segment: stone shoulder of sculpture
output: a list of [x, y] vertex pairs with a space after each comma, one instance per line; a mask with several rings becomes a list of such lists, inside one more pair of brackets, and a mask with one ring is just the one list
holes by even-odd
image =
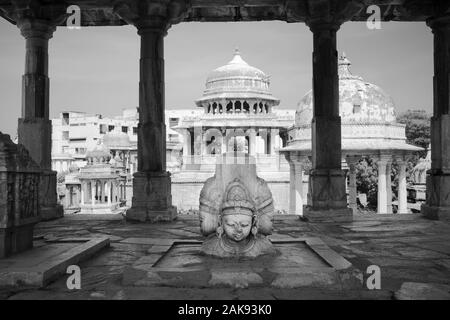
[[[256, 176], [256, 170], [248, 170], [247, 175], [250, 171], [250, 177], [246, 175], [233, 174], [234, 171], [241, 172], [247, 170], [235, 170], [235, 165], [227, 168], [229, 174], [219, 175], [216, 167], [216, 174], [205, 182], [200, 195], [200, 226], [202, 234], [207, 237], [202, 246], [202, 250], [205, 254], [217, 257], [241, 257], [254, 258], [261, 255], [277, 253], [267, 236], [272, 233], [272, 222], [274, 211], [272, 195], [265, 181]], [[223, 165], [222, 169], [227, 165]]]

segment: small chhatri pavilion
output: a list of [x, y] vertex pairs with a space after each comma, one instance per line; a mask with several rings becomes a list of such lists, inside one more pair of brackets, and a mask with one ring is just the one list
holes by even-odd
[[[350, 70], [351, 62], [343, 53], [338, 61], [339, 89], [339, 114], [341, 118], [341, 127], [342, 161], [348, 165], [348, 200], [349, 206], [355, 213], [357, 208], [356, 173], [356, 164], [362, 157], [369, 157], [376, 160], [378, 168], [378, 213], [392, 213], [391, 165], [395, 161], [399, 166], [398, 213], [407, 213], [406, 157], [412, 153], [424, 149], [406, 143], [405, 125], [396, 122], [394, 100], [378, 86], [366, 81], [361, 77], [353, 74]], [[289, 129], [287, 146], [281, 149], [290, 163], [291, 171], [290, 209], [292, 213], [303, 214], [303, 204], [309, 204], [309, 194], [308, 201], [303, 201], [303, 174], [304, 166], [312, 156], [311, 124], [313, 117], [313, 91], [311, 90], [299, 102], [294, 125]]]
[[88, 151], [86, 155], [87, 165], [81, 169], [77, 177], [81, 185], [81, 194], [80, 213], [112, 213], [118, 209], [125, 200], [126, 182], [127, 177], [124, 171], [124, 167], [123, 160], [117, 155], [113, 159], [109, 150], [103, 145], [98, 145], [92, 150]]
[[[173, 128], [183, 135], [183, 163], [181, 171], [174, 174], [172, 183], [174, 202], [180, 208], [198, 207], [198, 199], [202, 185], [207, 179], [213, 175], [217, 159], [221, 159], [218, 155], [226, 153], [235, 157], [240, 157], [246, 154], [252, 155], [251, 159], [256, 162], [259, 175], [268, 182], [274, 196], [277, 209], [284, 209], [287, 199], [285, 189], [289, 182], [288, 165], [284, 157], [280, 157], [278, 150], [286, 144], [287, 128], [292, 125], [293, 114], [286, 111], [274, 110], [280, 101], [269, 91], [270, 79], [263, 71], [250, 65], [242, 59], [240, 52], [236, 48], [233, 58], [225, 65], [211, 71], [207, 77], [203, 96], [194, 102], [202, 111], [182, 118], [178, 126]], [[186, 195], [186, 187], [191, 188], [188, 196], [180, 196], [177, 190], [179, 184], [183, 184], [181, 195]]]

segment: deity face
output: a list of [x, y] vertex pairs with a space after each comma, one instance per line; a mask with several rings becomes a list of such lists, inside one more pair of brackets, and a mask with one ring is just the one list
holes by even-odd
[[225, 215], [222, 222], [223, 224], [223, 230], [227, 237], [234, 241], [239, 242], [248, 237], [251, 231], [252, 225], [252, 216], [241, 214], [234, 214], [232, 215]]

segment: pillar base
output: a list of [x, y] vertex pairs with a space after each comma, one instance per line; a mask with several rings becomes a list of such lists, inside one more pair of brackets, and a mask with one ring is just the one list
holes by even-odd
[[448, 207], [440, 207], [428, 206], [427, 204], [423, 204], [421, 207], [421, 212], [422, 216], [428, 219], [432, 220], [436, 220], [449, 221], [450, 223], [450, 206]]
[[152, 223], [159, 222], [165, 222], [174, 220], [177, 215], [177, 208], [172, 206], [171, 189], [171, 181], [169, 172], [138, 172], [133, 175], [133, 191], [132, 206], [126, 213], [126, 219], [131, 221], [148, 222]]
[[26, 250], [33, 248], [33, 232], [35, 223], [31, 223], [33, 224], [29, 224], [18, 226], [4, 228], [0, 228], [0, 258], [6, 257], [12, 254], [19, 253]]
[[429, 176], [427, 176], [426, 183], [426, 203], [421, 206], [421, 212], [424, 217], [429, 219], [436, 220], [441, 220], [450, 221], [450, 173], [434, 173], [431, 171]]
[[331, 169], [327, 170], [321, 169], [314, 169], [316, 170], [311, 170], [309, 178], [308, 203], [309, 207], [316, 211], [331, 210], [336, 210], [347, 209], [347, 198], [345, 184], [345, 172], [339, 169]]
[[40, 216], [42, 221], [46, 221], [61, 218], [64, 216], [64, 211], [63, 206], [57, 203], [57, 182], [56, 171], [44, 170], [41, 175], [39, 190], [40, 196]]
[[353, 213], [351, 208], [332, 209], [326, 210], [313, 210], [311, 207], [307, 206], [304, 209], [302, 218], [307, 220], [309, 222], [329, 222], [333, 223], [352, 222], [353, 220]]

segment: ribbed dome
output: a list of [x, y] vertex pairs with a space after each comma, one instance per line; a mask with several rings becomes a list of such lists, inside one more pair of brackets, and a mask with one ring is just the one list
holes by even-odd
[[113, 149], [128, 148], [131, 146], [130, 138], [127, 134], [122, 132], [118, 133], [114, 133], [110, 132], [112, 133], [108, 133], [103, 136], [103, 144], [109, 148], [109, 149]]
[[264, 72], [256, 68], [251, 66], [246, 62], [242, 58], [238, 49], [236, 49], [232, 60], [225, 65], [215, 69], [208, 76], [206, 81], [207, 85], [212, 82], [216, 81], [220, 79], [238, 78], [242, 77], [254, 79], [258, 79], [262, 81], [267, 81], [267, 77]]
[[[396, 121], [393, 99], [376, 85], [366, 82], [360, 77], [352, 74], [350, 70], [351, 63], [343, 53], [338, 62], [339, 82], [339, 109], [342, 123], [349, 122], [374, 123], [391, 122]], [[311, 90], [299, 102], [295, 121], [296, 125], [310, 124], [313, 116], [313, 96]]]
[[214, 99], [235, 99], [248, 98], [265, 99], [273, 102], [278, 105], [279, 100], [273, 97], [269, 91], [270, 81], [268, 76], [262, 71], [250, 65], [243, 60], [238, 49], [236, 49], [232, 60], [225, 65], [213, 70], [207, 77], [205, 89], [202, 98], [196, 101], [199, 106], [201, 102]]

